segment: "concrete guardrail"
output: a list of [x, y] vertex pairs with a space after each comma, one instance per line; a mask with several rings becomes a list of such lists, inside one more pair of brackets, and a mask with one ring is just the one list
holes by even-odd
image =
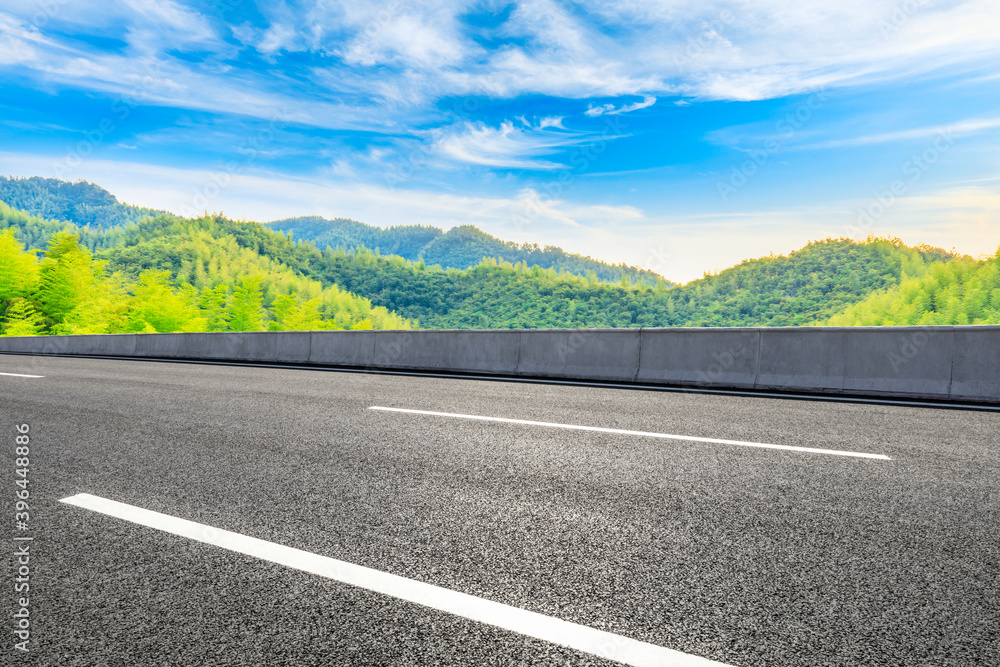
[[389, 370], [431, 371], [516, 377], [573, 379], [688, 387], [783, 391], [801, 393], [929, 399], [1000, 404], [1000, 325], [941, 327], [613, 329], [539, 330], [359, 331], [129, 334], [31, 337], [0, 337], [0, 354], [69, 355], [279, 363]]

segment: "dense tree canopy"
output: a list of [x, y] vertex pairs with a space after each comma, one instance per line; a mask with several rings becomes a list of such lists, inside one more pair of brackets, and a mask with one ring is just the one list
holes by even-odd
[[864, 300], [831, 317], [827, 324], [836, 326], [956, 325], [983, 324], [1000, 324], [1000, 248], [994, 256], [983, 261], [962, 257], [946, 263], [937, 263], [921, 275], [905, 277], [895, 288], [873, 294]]
[[162, 211], [126, 205], [119, 202], [115, 196], [100, 187], [82, 180], [73, 182], [38, 177], [22, 178], [0, 176], [0, 199], [11, 207], [41, 218], [72, 222], [81, 227], [87, 226], [97, 229], [108, 229], [134, 223], [151, 216], [160, 215]]
[[943, 251], [929, 248], [907, 248], [897, 241], [871, 239], [863, 244], [841, 239], [814, 243], [791, 255], [747, 261], [733, 268], [675, 288], [600, 282], [595, 275], [585, 279], [565, 272], [487, 260], [467, 271], [440, 270], [363, 250], [326, 252], [311, 268], [317, 275], [431, 328], [612, 327], [645, 326], [788, 326], [812, 324], [826, 319], [875, 292], [897, 285], [904, 275], [922, 275], [931, 266], [952, 257]]
[[45, 250], [50, 239], [58, 232], [64, 232], [77, 236], [81, 245], [93, 252], [123, 244], [126, 235], [125, 228], [113, 228], [106, 230], [81, 227], [68, 221], [46, 220], [12, 208], [0, 200], [0, 230], [9, 229], [13, 231], [16, 239], [28, 249]]
[[[197, 284], [176, 280], [177, 271], [153, 267], [108, 273], [109, 260], [96, 260], [87, 248], [80, 245], [77, 237], [64, 231], [56, 232], [48, 241], [45, 253], [25, 250], [12, 229], [0, 230], [0, 333], [10, 335], [199, 331], [315, 330], [332, 329], [410, 328], [410, 322], [376, 306], [367, 300], [292, 273], [289, 269], [257, 257], [232, 265], [221, 263], [220, 257], [192, 238], [195, 252], [205, 250]], [[225, 265], [226, 271], [213, 270]]]

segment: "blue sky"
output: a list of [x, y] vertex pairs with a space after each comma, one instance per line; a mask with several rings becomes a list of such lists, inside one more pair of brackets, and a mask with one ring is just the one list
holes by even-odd
[[981, 256], [1000, 247], [1000, 6], [996, 1], [846, 0], [837, 3], [778, 0], [531, 2], [388, 2], [207, 0], [0, 0], [0, 173], [91, 180], [129, 202], [192, 215], [208, 210], [258, 222], [304, 214], [347, 217], [378, 225], [471, 223], [505, 239], [553, 245], [606, 260], [640, 265], [682, 282], [755, 256], [792, 251], [813, 239], [889, 235]]

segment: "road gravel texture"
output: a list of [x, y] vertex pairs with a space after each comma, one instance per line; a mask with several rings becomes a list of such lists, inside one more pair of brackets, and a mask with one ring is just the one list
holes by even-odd
[[[8, 627], [3, 664], [86, 667], [150, 665], [613, 665], [610, 661], [57, 502], [76, 493], [87, 493], [365, 566], [741, 667], [758, 666], [1000, 666], [1000, 413], [749, 397], [302, 370], [112, 360], [1, 356], [0, 372], [44, 375], [39, 379], [0, 376], [7, 506], [13, 516], [14, 424], [30, 423], [32, 439], [32, 652], [17, 653]], [[368, 410], [373, 405], [883, 454], [891, 461], [853, 458]], [[8, 568], [5, 608], [15, 605]]]

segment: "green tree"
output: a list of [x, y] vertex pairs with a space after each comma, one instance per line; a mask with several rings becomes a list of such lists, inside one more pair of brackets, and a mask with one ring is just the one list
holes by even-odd
[[207, 331], [225, 331], [229, 329], [229, 314], [227, 306], [228, 294], [228, 288], [223, 283], [212, 287], [206, 287], [202, 289], [199, 300], [199, 304], [206, 320]]
[[1000, 324], [1000, 249], [995, 256], [978, 261], [970, 257], [960, 257], [948, 262], [934, 264], [923, 275], [905, 278], [901, 283], [888, 289], [878, 291], [830, 318], [826, 323], [832, 326], [960, 325], [971, 324]]
[[34, 254], [24, 250], [21, 244], [16, 238], [12, 229], [0, 230], [0, 302], [5, 302], [12, 299], [25, 296], [33, 292], [37, 287], [39, 275], [38, 268], [38, 262]]
[[311, 299], [301, 303], [294, 295], [282, 294], [276, 297], [271, 306], [273, 320], [269, 325], [269, 330], [280, 331], [302, 331], [319, 330], [328, 328], [324, 322], [320, 311], [321, 303], [319, 298]]
[[114, 274], [94, 284], [92, 290], [82, 297], [79, 303], [56, 324], [52, 328], [53, 334], [95, 334], [118, 333], [128, 331], [127, 317], [131, 299], [129, 292], [131, 285], [119, 274]]
[[39, 266], [39, 288], [37, 292], [37, 301], [41, 304], [43, 314], [57, 322], [61, 320], [89, 295], [102, 276], [104, 266], [103, 262], [94, 262], [89, 251], [81, 247], [77, 236], [63, 232], [59, 232], [53, 236], [44, 257]]
[[204, 331], [208, 325], [198, 309], [191, 301], [191, 296], [174, 290], [169, 281], [170, 275], [168, 271], [155, 271], [151, 270], [142, 273], [134, 290], [134, 295], [129, 304], [126, 330], [134, 332], [181, 332]]
[[228, 310], [229, 322], [229, 328], [233, 331], [259, 331], [264, 330], [265, 311], [263, 305], [262, 277], [257, 275], [243, 277], [233, 293]]
[[18, 297], [11, 300], [6, 310], [3, 322], [2, 335], [7, 336], [33, 336], [39, 334], [42, 328], [42, 318], [28, 299], [22, 297]]

